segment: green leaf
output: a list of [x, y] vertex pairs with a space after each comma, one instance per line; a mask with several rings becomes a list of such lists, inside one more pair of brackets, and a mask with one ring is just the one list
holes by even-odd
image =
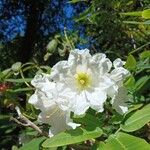
[[101, 143], [100, 142], [99, 149], [97, 150], [148, 150], [150, 149], [150, 145], [143, 139], [121, 132], [120, 132], [116, 135], [111, 135], [108, 139], [106, 143], [107, 144]]
[[140, 110], [138, 110], [131, 116], [126, 120], [124, 124], [121, 125], [121, 129], [128, 132], [136, 131], [137, 130], [144, 126], [144, 125], [150, 121], [150, 104], [147, 105]]
[[47, 52], [44, 56], [44, 61], [47, 61], [52, 54], [52, 53]]
[[127, 88], [133, 88], [135, 84], [135, 80], [133, 76], [130, 76], [124, 84]]
[[46, 73], [50, 73], [51, 69], [51, 67], [44, 65], [46, 66], [40, 66], [40, 68], [46, 70], [48, 72]]
[[72, 0], [68, 2], [71, 3], [73, 3], [84, 2], [82, 1], [87, 2], [87, 0]]
[[91, 12], [92, 8], [91, 6], [84, 11], [84, 12], [79, 14], [79, 17], [75, 17], [77, 18], [73, 19], [77, 22], [87, 19], [89, 17], [87, 17], [90, 12]]
[[150, 24], [150, 20], [148, 20], [143, 22], [131, 21], [123, 21], [123, 23], [130, 24], [135, 24], [140, 25], [138, 24], [143, 25], [149, 25]]
[[145, 9], [147, 10], [142, 11], [142, 18], [146, 19], [150, 19], [150, 9]]
[[123, 115], [117, 114], [116, 114], [112, 116], [110, 120], [111, 123], [114, 124], [120, 124], [120, 123], [123, 119]]
[[129, 16], [140, 16], [141, 18], [142, 14], [142, 11], [138, 11], [136, 12], [132, 12], [120, 13], [120, 15]]
[[150, 20], [148, 20], [143, 23], [143, 24], [148, 25], [150, 25]]
[[134, 57], [132, 56], [134, 55], [129, 55], [126, 62], [125, 67], [130, 70], [134, 70], [136, 67], [136, 61]]
[[47, 46], [47, 52], [52, 53], [54, 53], [57, 47], [58, 43], [56, 39], [54, 39], [50, 41]]
[[18, 88], [20, 89], [11, 90], [13, 89], [9, 89], [6, 91], [16, 93], [18, 92], [22, 92], [34, 90], [34, 88]]
[[125, 116], [129, 114], [129, 113], [138, 109], [142, 107], [144, 105], [142, 104], [134, 104], [134, 106], [133, 104], [125, 114]]
[[140, 54], [140, 58], [142, 59], [146, 58], [150, 58], [150, 50], [146, 50], [148, 51], [145, 51]]
[[16, 63], [12, 65], [11, 69], [14, 71], [18, 71], [20, 68], [22, 64], [21, 62], [16, 62]]
[[41, 143], [47, 138], [43, 137], [39, 137], [41, 138], [37, 138], [32, 140], [26, 144], [19, 148], [19, 150], [39, 150], [40, 148]]
[[73, 119], [74, 121], [83, 125], [95, 127], [101, 126], [102, 124], [102, 123], [99, 119], [92, 115], [88, 114], [87, 113], [84, 117], [76, 118]]
[[102, 133], [103, 133], [101, 129], [97, 127], [98, 128], [90, 128], [86, 129], [80, 128], [76, 128], [75, 130], [71, 130], [64, 132], [58, 134], [53, 137], [46, 140], [42, 145], [42, 146], [47, 148], [54, 147], [62, 146], [66, 145], [73, 144], [85, 141], [86, 140], [93, 139], [91, 138], [96, 138], [102, 135]]
[[146, 83], [150, 80], [150, 76], [147, 75], [142, 77], [136, 82], [135, 87], [136, 91], [138, 91], [142, 89]]
[[23, 79], [5, 79], [5, 81], [10, 82], [22, 83], [25, 82], [31, 82], [32, 78], [27, 78]]
[[7, 68], [9, 69], [6, 69], [3, 71], [2, 72], [5, 77], [11, 70], [11, 68]]

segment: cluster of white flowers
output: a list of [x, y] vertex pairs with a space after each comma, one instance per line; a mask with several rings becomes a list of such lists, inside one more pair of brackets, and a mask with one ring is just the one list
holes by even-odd
[[127, 106], [125, 102], [127, 101], [127, 92], [123, 85], [123, 81], [130, 73], [122, 66], [126, 63], [117, 58], [113, 63], [107, 58], [105, 54], [99, 53], [91, 56], [88, 49], [80, 50], [76, 49], [71, 51], [69, 57], [67, 61], [60, 61], [52, 68], [50, 76], [49, 74], [36, 75], [31, 83], [36, 89], [35, 93], [29, 98], [29, 103], [33, 104], [36, 108], [42, 110], [38, 118], [40, 122], [46, 123], [51, 125], [50, 132], [50, 137], [57, 133], [65, 130], [71, 128], [75, 129], [78, 126], [80, 126], [80, 124], [73, 123], [73, 121], [70, 117], [71, 111], [76, 115], [82, 115], [87, 111], [89, 107], [99, 112], [103, 112], [103, 106], [107, 98], [111, 98], [111, 102], [113, 107], [117, 112], [121, 113], [125, 113], [127, 110]]

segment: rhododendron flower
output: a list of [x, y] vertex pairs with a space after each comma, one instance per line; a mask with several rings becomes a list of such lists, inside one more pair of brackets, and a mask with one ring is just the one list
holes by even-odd
[[90, 51], [86, 49], [84, 50], [77, 50], [71, 51], [69, 56], [68, 61], [61, 61], [56, 64], [52, 69], [51, 76], [52, 80], [57, 84], [59, 91], [59, 96], [62, 100], [63, 99], [69, 103], [70, 109], [72, 111], [77, 115], [81, 115], [85, 113], [86, 110], [90, 107], [98, 111], [98, 112], [102, 112], [103, 110], [103, 105], [107, 98], [107, 88], [111, 86], [113, 86], [111, 80], [109, 79], [108, 78], [107, 74], [110, 70], [112, 65], [111, 61], [103, 54], [97, 54], [92, 57], [89, 52]]
[[114, 92], [112, 96], [111, 94], [112, 101], [112, 105], [118, 113], [122, 114], [126, 112], [127, 112], [128, 108], [126, 102], [129, 100], [127, 95], [127, 91], [125, 87], [123, 87], [123, 82], [126, 77], [130, 75], [129, 71], [124, 68], [123, 69], [123, 65], [126, 63], [123, 61], [122, 62], [120, 58], [116, 59], [113, 63], [113, 65], [115, 69], [112, 70], [110, 74], [110, 78], [115, 82], [117, 87], [117, 91], [116, 93]]
[[70, 127], [75, 128], [80, 125], [73, 123], [70, 117], [70, 113], [72, 112], [76, 115], [82, 115], [87, 111], [89, 107], [99, 112], [103, 112], [103, 106], [108, 97], [112, 99], [111, 101], [113, 108], [115, 108], [118, 113], [124, 113], [127, 109], [125, 102], [126, 98], [124, 99], [126, 93], [123, 89], [123, 81], [130, 73], [122, 66], [126, 63], [117, 58], [113, 63], [107, 58], [105, 54], [99, 53], [91, 56], [88, 49], [82, 50], [76, 49], [70, 52], [68, 60], [64, 61], [60, 61], [52, 67], [51, 74], [49, 75], [45, 74], [37, 76], [33, 79], [31, 83], [36, 89], [35, 94], [33, 94], [29, 100], [29, 103], [33, 104], [37, 108], [41, 110], [41, 114], [39, 116], [39, 121], [50, 124], [52, 126], [50, 132], [50, 133], [54, 134], [64, 130]]
[[118, 93], [113, 96], [112, 101], [112, 105], [115, 110], [120, 114], [123, 114], [127, 112], [128, 108], [126, 103], [128, 100], [127, 92], [126, 88], [122, 87], [121, 86], [118, 90]]
[[[53, 136], [53, 135], [65, 130], [66, 129], [73, 128], [74, 130], [77, 126], [81, 125], [79, 124], [73, 123], [71, 118], [70, 117], [70, 110], [69, 112], [67, 108], [65, 111], [60, 108], [56, 101], [57, 99], [56, 83], [49, 81], [48, 77], [50, 76], [48, 75], [45, 74], [41, 75], [36, 75], [32, 81], [32, 84], [36, 89], [35, 93], [30, 97], [29, 102], [29, 103], [33, 104], [36, 108], [41, 110], [41, 112], [38, 117], [38, 121], [44, 123], [51, 125], [51, 127], [49, 131], [49, 135], [50, 137]], [[66, 107], [68, 107], [67, 105]]]

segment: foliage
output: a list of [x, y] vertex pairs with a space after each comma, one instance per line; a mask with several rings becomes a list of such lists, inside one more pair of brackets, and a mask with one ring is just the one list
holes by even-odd
[[[110, 150], [123, 150], [127, 149], [131, 150], [138, 149], [136, 150], [150, 149], [149, 141], [150, 143], [150, 116], [149, 112], [150, 106], [150, 95], [149, 91], [150, 79], [150, 64], [149, 33], [150, 25], [149, 21], [150, 17], [149, 7], [150, 5], [148, 0], [141, 1], [125, 0], [94, 0], [90, 1], [86, 0], [73, 0], [68, 2], [72, 5], [76, 6], [80, 3], [83, 9], [86, 7], [87, 9], [74, 18], [77, 23], [85, 27], [85, 35], [90, 38], [89, 42], [88, 40], [78, 36], [79, 32], [72, 32], [65, 29], [62, 34], [58, 30], [48, 41], [49, 35], [40, 40], [37, 41], [33, 50], [34, 54], [32, 55], [33, 59], [25, 63], [17, 62], [17, 55], [21, 45], [22, 38], [20, 37], [16, 38], [5, 44], [1, 44], [4, 53], [1, 52], [0, 58], [4, 60], [4, 62], [1, 66], [0, 77], [0, 132], [0, 149], [25, 150], [35, 149], [36, 150], [60, 149], [64, 150], [71, 149], [84, 150], [88, 149], [99, 150]], [[38, 112], [33, 106], [28, 103], [28, 99], [33, 92], [34, 89], [30, 83], [35, 74], [42, 73], [51, 73], [51, 68], [56, 62], [67, 58], [70, 50], [75, 48], [80, 43], [88, 44], [91, 49], [91, 53], [102, 51], [110, 55], [113, 61], [116, 57], [120, 57], [126, 61], [125, 67], [131, 72], [130, 76], [124, 83], [129, 92], [128, 93], [130, 98], [128, 102], [129, 108], [128, 112], [123, 115], [118, 114], [111, 106], [109, 99], [105, 104], [105, 111], [101, 113], [98, 113], [90, 108], [84, 116], [72, 116], [73, 121], [82, 125], [76, 129], [62, 132], [51, 138], [43, 137], [36, 131], [28, 127], [23, 127], [10, 120], [13, 117], [18, 117], [15, 108], [18, 105], [23, 115], [25, 116], [47, 133], [49, 127], [36, 121]], [[8, 60], [11, 66], [9, 69], [7, 64]], [[43, 23], [44, 27], [50, 24]], [[46, 47], [43, 53], [43, 45]], [[46, 0], [45, 7], [48, 2]]]

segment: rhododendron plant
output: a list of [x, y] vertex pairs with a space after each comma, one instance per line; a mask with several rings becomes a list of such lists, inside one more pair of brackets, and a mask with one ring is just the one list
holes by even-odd
[[69, 128], [70, 127], [75, 128], [80, 125], [72, 122], [74, 121], [70, 117], [72, 112], [76, 115], [81, 115], [85, 114], [90, 107], [98, 112], [103, 112], [104, 108], [104, 104], [108, 98], [111, 98], [111, 102], [114, 109], [121, 114], [126, 112], [128, 110], [125, 102], [127, 101], [127, 92], [123, 86], [123, 82], [125, 78], [129, 75], [129, 71], [122, 67], [126, 63], [117, 58], [113, 63], [107, 58], [105, 54], [99, 53], [91, 56], [88, 49], [81, 50], [75, 49], [70, 52], [68, 60], [58, 62], [51, 70], [51, 73], [49, 74], [36, 75], [31, 83], [36, 89], [35, 93], [29, 98], [29, 103], [33, 104], [36, 108], [41, 110], [41, 113], [39, 115], [38, 120], [44, 123], [47, 123], [51, 125], [50, 132], [50, 137], [54, 134]]

